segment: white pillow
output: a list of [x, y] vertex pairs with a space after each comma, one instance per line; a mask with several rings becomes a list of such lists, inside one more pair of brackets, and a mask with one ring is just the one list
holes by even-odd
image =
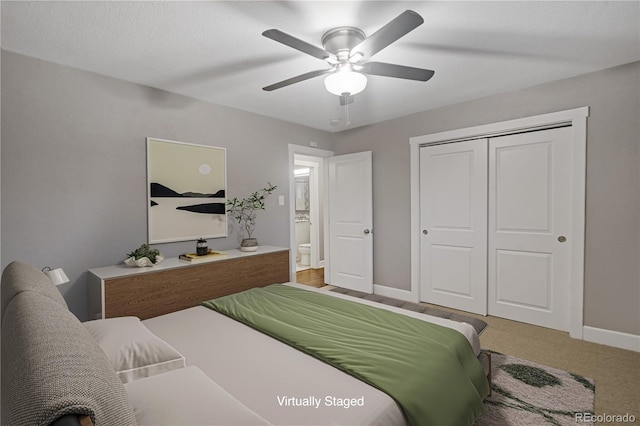
[[268, 422], [230, 394], [195, 366], [191, 366], [186, 368], [125, 384], [125, 389], [133, 406], [136, 419], [139, 426], [151, 425], [156, 426], [168, 425], [172, 426], [179, 425], [268, 425]]
[[177, 350], [154, 334], [136, 317], [120, 317], [91, 321], [83, 323], [96, 340], [107, 356], [123, 383], [127, 383], [142, 378], [185, 367], [185, 359]]

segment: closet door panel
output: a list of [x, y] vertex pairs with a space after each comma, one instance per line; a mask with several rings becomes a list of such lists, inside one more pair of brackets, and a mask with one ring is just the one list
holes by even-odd
[[473, 249], [469, 247], [434, 244], [431, 245], [431, 281], [433, 291], [456, 296], [469, 297], [473, 297], [472, 280], [469, 278], [472, 276], [473, 268], [472, 260], [473, 256]]
[[420, 148], [421, 233], [421, 299], [427, 302], [486, 315], [487, 304], [486, 261], [487, 248], [486, 231], [487, 209], [487, 140], [477, 140], [465, 142], [425, 147]]
[[493, 138], [489, 142], [489, 222], [488, 236], [489, 314], [562, 330], [568, 330], [570, 270], [570, 245], [563, 242], [570, 238], [571, 162], [570, 128], [554, 129]]
[[496, 300], [505, 303], [546, 310], [550, 309], [552, 278], [552, 256], [548, 253], [536, 253], [511, 250], [496, 250], [496, 281]]
[[538, 232], [545, 233], [550, 232], [551, 208], [553, 203], [550, 185], [552, 178], [552, 141], [546, 141], [529, 145], [510, 146], [496, 147], [494, 168], [495, 172], [496, 191], [495, 198], [496, 230], [500, 232], [521, 231], [534, 233]]

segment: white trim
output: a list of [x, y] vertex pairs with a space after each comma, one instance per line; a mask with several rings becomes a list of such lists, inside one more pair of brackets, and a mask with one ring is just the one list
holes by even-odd
[[[335, 155], [333, 151], [294, 144], [288, 144], [289, 164], [289, 211], [290, 245], [290, 282], [296, 282], [296, 254], [297, 250], [295, 238], [295, 179], [293, 171], [295, 164], [295, 154], [313, 156], [325, 158]], [[325, 251], [327, 246], [325, 242]], [[325, 252], [325, 260], [327, 259]]]
[[577, 339], [583, 339], [584, 309], [584, 271], [585, 237], [586, 193], [586, 145], [588, 108], [585, 116], [575, 117], [572, 121], [573, 139], [573, 155], [572, 186], [573, 186], [571, 207], [572, 225], [572, 247], [570, 295], [570, 305], [569, 332], [571, 337]]
[[582, 107], [574, 109], [505, 121], [471, 127], [414, 137], [410, 138], [410, 145], [424, 145], [432, 143], [439, 143], [464, 139], [494, 137], [501, 134], [517, 132], [534, 128], [555, 125], [563, 123], [571, 123], [575, 120], [583, 119], [589, 116], [589, 107]]
[[573, 235], [572, 242], [572, 270], [570, 302], [570, 321], [569, 328], [570, 336], [577, 339], [583, 338], [584, 261], [584, 254], [586, 166], [586, 120], [589, 115], [589, 106], [579, 108], [471, 127], [414, 137], [410, 138], [411, 222], [411, 294], [419, 300], [420, 274], [420, 228], [419, 147], [425, 145], [488, 137], [566, 123], [572, 125], [574, 141], [572, 186], [575, 190], [572, 196]]
[[410, 291], [412, 299], [416, 301], [420, 301], [420, 294], [419, 290], [420, 284], [420, 260], [421, 262], [420, 248], [420, 166], [419, 162], [420, 158], [419, 154], [420, 146], [418, 143], [414, 143], [414, 138], [410, 138], [410, 195], [411, 199], [410, 204], [411, 211], [410, 213], [411, 235], [410, 245], [411, 247], [411, 287]]
[[401, 300], [417, 303], [420, 301], [415, 297], [412, 291], [405, 290], [374, 284], [373, 286], [374, 294], [382, 296], [389, 297]]
[[640, 352], [640, 335], [626, 333], [610, 330], [597, 328], [588, 326], [583, 326], [583, 338], [587, 341], [602, 344], [636, 352]]

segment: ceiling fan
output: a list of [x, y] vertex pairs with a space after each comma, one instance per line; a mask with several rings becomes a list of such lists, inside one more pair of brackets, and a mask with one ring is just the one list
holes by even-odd
[[354, 95], [360, 92], [366, 87], [367, 79], [365, 74], [398, 78], [419, 81], [427, 81], [434, 75], [434, 71], [430, 70], [367, 60], [423, 23], [423, 18], [417, 13], [411, 10], [406, 10], [367, 38], [361, 29], [348, 26], [334, 28], [326, 32], [321, 38], [322, 48], [313, 45], [276, 29], [269, 29], [261, 34], [266, 37], [327, 62], [331, 67], [327, 69], [311, 71], [262, 88], [266, 91], [271, 91], [326, 74], [325, 85], [328, 91], [339, 96], [342, 105], [352, 102]]

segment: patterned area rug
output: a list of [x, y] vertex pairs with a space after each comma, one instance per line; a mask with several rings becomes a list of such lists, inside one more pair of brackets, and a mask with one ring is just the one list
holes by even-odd
[[595, 406], [595, 384], [593, 380], [574, 374], [510, 356], [492, 352], [492, 395], [485, 400], [485, 411], [475, 426], [516, 425], [560, 425], [593, 424], [576, 420], [576, 414], [580, 419], [585, 413], [593, 414]]

